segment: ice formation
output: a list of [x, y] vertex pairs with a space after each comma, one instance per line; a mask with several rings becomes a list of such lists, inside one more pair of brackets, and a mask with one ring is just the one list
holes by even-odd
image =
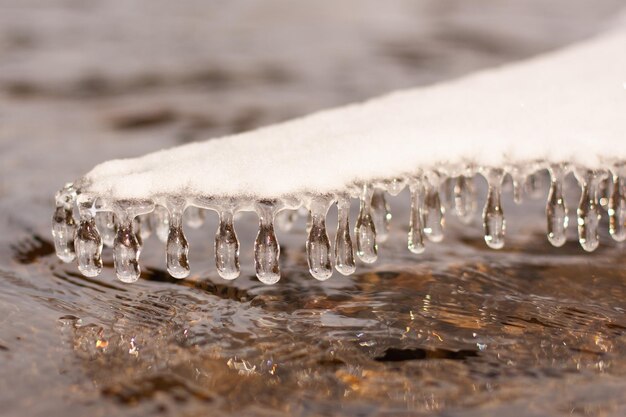
[[[563, 246], [569, 217], [561, 189], [566, 175], [573, 172], [582, 189], [577, 218], [580, 245], [589, 252], [598, 246], [598, 225], [601, 213], [598, 201], [599, 183], [608, 178], [611, 189], [608, 210], [611, 236], [618, 241], [626, 240], [626, 30], [616, 29], [593, 40], [551, 54], [433, 86], [398, 92], [362, 103], [316, 113], [303, 118], [241, 134], [173, 148], [138, 158], [105, 162], [57, 194], [53, 230], [57, 254], [65, 263], [77, 259], [80, 271], [87, 276], [97, 276], [102, 268], [102, 244], [112, 245], [117, 278], [132, 283], [141, 275], [138, 260], [142, 240], [151, 229], [166, 245], [167, 268], [172, 277], [183, 278], [189, 274], [188, 245], [182, 227], [183, 211], [190, 212], [191, 226], [200, 226], [205, 208], [219, 213], [219, 224], [215, 239], [216, 271], [227, 280], [239, 276], [239, 244], [232, 218], [237, 211], [257, 211], [260, 226], [254, 247], [257, 278], [266, 283], [274, 283], [280, 279], [279, 246], [273, 227], [277, 212], [304, 207], [310, 212], [306, 253], [311, 274], [320, 281], [330, 278], [334, 268], [345, 276], [356, 271], [355, 256], [369, 264], [377, 259], [377, 244], [386, 238], [389, 218], [385, 192], [395, 195], [407, 186], [412, 194], [407, 246], [412, 253], [423, 253], [426, 241], [439, 242], [443, 236], [442, 192], [448, 194], [460, 219], [469, 220], [476, 209], [473, 175], [482, 174], [490, 185], [483, 213], [484, 237], [488, 246], [498, 250], [504, 246], [505, 220], [500, 201], [501, 187], [506, 174], [512, 177], [517, 202], [527, 176], [547, 168], [552, 179], [546, 208], [548, 241], [556, 246]], [[338, 227], [332, 245], [324, 222], [330, 205], [338, 205]], [[349, 209], [350, 198], [359, 198], [360, 210], [351, 236]], [[291, 214], [281, 220], [288, 227]], [[80, 220], [73, 220], [76, 207]]]

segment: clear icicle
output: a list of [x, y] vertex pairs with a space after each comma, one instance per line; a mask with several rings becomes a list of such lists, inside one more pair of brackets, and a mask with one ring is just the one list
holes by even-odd
[[183, 214], [185, 206], [184, 201], [170, 201], [168, 205], [169, 213], [169, 232], [166, 247], [166, 262], [168, 271], [172, 277], [180, 279], [187, 277], [190, 272], [190, 267], [188, 261], [188, 253], [189, 249], [187, 240], [184, 234], [183, 227]]
[[326, 224], [325, 220], [329, 208], [332, 203], [330, 199], [321, 197], [311, 198], [310, 206], [311, 226], [306, 243], [307, 258], [310, 272], [312, 276], [318, 280], [323, 281], [331, 277], [333, 272], [330, 243], [326, 229]]
[[154, 209], [154, 205], [150, 202], [142, 202], [118, 201], [113, 208], [118, 222], [115, 240], [113, 246], [113, 251], [114, 265], [117, 278], [122, 281], [129, 283], [137, 281], [140, 275], [139, 257], [141, 250], [141, 246], [137, 238], [137, 234], [133, 228], [133, 220], [138, 215], [148, 213]]
[[371, 214], [375, 225], [377, 241], [381, 243], [387, 241], [389, 234], [389, 227], [392, 215], [391, 216], [390, 208], [385, 198], [384, 191], [380, 190], [375, 190], [372, 196], [371, 205]]
[[356, 268], [352, 242], [350, 234], [349, 218], [350, 206], [350, 202], [348, 198], [344, 197], [340, 197], [337, 202], [338, 216], [338, 223], [335, 244], [335, 267], [337, 271], [343, 275], [350, 275], [354, 273]]
[[[430, 242], [442, 242], [444, 235], [443, 229], [444, 227], [444, 209], [441, 203], [438, 186], [437, 185], [438, 179], [435, 175], [434, 178], [429, 178], [426, 183], [423, 208], [424, 229], [424, 233]], [[431, 183], [434, 179], [435, 183]]]
[[499, 169], [491, 169], [486, 173], [486, 177], [488, 184], [488, 191], [487, 200], [483, 212], [484, 239], [488, 246], [493, 249], [501, 249], [504, 245], [505, 228], [506, 224], [501, 204], [501, 191], [504, 174], [503, 170]]
[[232, 280], [236, 278], [240, 275], [239, 253], [239, 242], [234, 227], [233, 212], [229, 210], [223, 210], [219, 212], [219, 224], [215, 236], [215, 260], [218, 273], [223, 279]]
[[78, 269], [84, 276], [91, 277], [99, 276], [103, 266], [101, 256], [103, 243], [95, 222], [95, 209], [93, 200], [79, 201], [80, 223], [75, 235], [74, 245], [78, 262]]
[[259, 217], [259, 229], [254, 246], [254, 251], [256, 274], [259, 280], [266, 284], [275, 284], [280, 278], [280, 269], [279, 262], [280, 248], [274, 230], [273, 222], [276, 210], [274, 202], [263, 200], [255, 205], [256, 211]]
[[424, 191], [424, 187], [422, 182], [419, 180], [410, 185], [411, 200], [410, 215], [408, 238], [408, 248], [412, 253], [419, 254], [425, 251], [423, 228], [423, 219], [422, 198]]
[[193, 206], [189, 206], [184, 212], [185, 224], [192, 228], [196, 229], [201, 227], [204, 223], [205, 219], [205, 215], [204, 210], [198, 207]]
[[169, 231], [169, 215], [168, 210], [164, 207], [159, 205], [155, 207], [154, 211], [150, 215], [151, 228], [155, 233], [161, 242], [166, 243], [168, 239]]
[[624, 181], [624, 177], [615, 171], [613, 174], [613, 181], [608, 209], [609, 219], [609, 230], [612, 237], [615, 241], [621, 242], [626, 240], [626, 193]]
[[568, 224], [568, 213], [563, 193], [563, 183], [566, 172], [565, 167], [558, 165], [554, 165], [549, 168], [549, 172], [551, 177], [551, 184], [546, 206], [547, 228], [547, 237], [550, 243], [556, 247], [562, 247], [566, 242], [566, 231]]
[[360, 208], [358, 217], [355, 226], [355, 231], [357, 251], [357, 255], [364, 263], [372, 263], [376, 261], [378, 256], [378, 249], [376, 239], [376, 228], [371, 213], [372, 187], [364, 184], [360, 198]]
[[115, 237], [116, 232], [115, 217], [114, 213], [110, 211], [102, 211], [97, 213], [95, 217], [96, 227], [97, 227], [104, 245], [108, 247], [112, 247]]
[[598, 186], [602, 176], [601, 172], [590, 170], [577, 170], [575, 173], [578, 181], [581, 186], [581, 195], [577, 213], [579, 242], [583, 249], [588, 252], [594, 251], [599, 245], [599, 240], [598, 227], [601, 217], [600, 208], [598, 202]]
[[132, 220], [122, 213], [119, 213], [120, 218], [114, 242], [113, 251], [115, 270], [117, 276], [121, 281], [129, 283], [134, 282], [140, 277], [140, 269], [138, 261], [140, 250], [140, 246], [132, 227]]
[[76, 225], [73, 214], [73, 208], [76, 196], [76, 192], [71, 184], [69, 184], [57, 193], [55, 200], [56, 206], [52, 221], [52, 232], [56, 254], [63, 262], [68, 263], [73, 261], [76, 257], [74, 245], [74, 240], [76, 229]]
[[466, 224], [470, 223], [474, 216], [476, 209], [476, 203], [475, 188], [473, 183], [473, 179], [462, 175], [457, 177], [453, 188], [454, 196], [454, 206], [456, 214], [461, 221]]

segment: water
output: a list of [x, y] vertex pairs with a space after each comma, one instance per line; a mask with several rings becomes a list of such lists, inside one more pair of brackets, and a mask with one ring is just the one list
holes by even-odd
[[[615, 193], [611, 178], [607, 212], [599, 203], [599, 247], [589, 254], [580, 246], [574, 220], [566, 230], [566, 243], [555, 249], [546, 238], [546, 206], [550, 185], [546, 171], [521, 184], [523, 205], [513, 203], [510, 179], [502, 184], [501, 203], [506, 219], [506, 244], [499, 252], [485, 246], [479, 210], [486, 203], [487, 183], [479, 177], [475, 180], [476, 210], [467, 225], [445, 203], [445, 239], [437, 244], [422, 236], [425, 251], [417, 255], [406, 249], [411, 202], [409, 183], [398, 196], [384, 195], [392, 213], [388, 240], [378, 245], [377, 264], [359, 262], [353, 275], [336, 274], [322, 283], [310, 276], [305, 247], [307, 235], [306, 216], [297, 216], [289, 232], [276, 228], [273, 236], [280, 244], [280, 281], [269, 287], [255, 277], [254, 241], [260, 225], [254, 212], [233, 216], [239, 247], [240, 275], [234, 281], [222, 280], [216, 267], [214, 240], [219, 227], [218, 213], [204, 210], [204, 223], [197, 229], [182, 224], [189, 247], [190, 276], [179, 281], [167, 273], [166, 247], [170, 226], [166, 210], [157, 221], [142, 214], [140, 225], [115, 214], [124, 227], [122, 259], [132, 264], [140, 238], [140, 278], [130, 285], [116, 280], [112, 234], [102, 233], [102, 272], [97, 278], [83, 277], [76, 265], [58, 260], [50, 227], [54, 192], [65, 180], [76, 178], [100, 160], [139, 154], [194, 137], [231, 131], [379, 93], [393, 87], [426, 82], [530, 54], [593, 32], [622, 2], [568, 3], [566, 18], [560, 12], [564, 4], [490, 2], [480, 17], [461, 3], [400, 3], [381, 19], [381, 7], [335, 7], [331, 16], [367, 15], [377, 29], [364, 41], [358, 29], [316, 29], [312, 48], [329, 48], [328, 60], [281, 60], [279, 54], [297, 54], [287, 47], [259, 48], [242, 41], [248, 32], [271, 34], [269, 43], [289, 45], [275, 30], [288, 23], [303, 29], [302, 21], [323, 14], [323, 6], [302, 14], [283, 4], [279, 24], [263, 25], [277, 13], [252, 13], [249, 4], [222, 5], [216, 25], [206, 25], [206, 16], [193, 20], [205, 6], [189, 3], [172, 13], [169, 3], [157, 3], [121, 20], [122, 3], [79, 8], [69, 1], [42, 8], [38, 5], [2, 6], [3, 70], [0, 75], [5, 128], [0, 139], [0, 281], [0, 409], [3, 415], [307, 415], [457, 415], [462, 416], [625, 415], [626, 293], [623, 244], [611, 237], [609, 219], [622, 215], [623, 188]], [[218, 84], [215, 71], [196, 77], [176, 73], [176, 62], [196, 70], [198, 50], [225, 64], [227, 81]], [[125, 66], [122, 52], [141, 46], [159, 77], [139, 84], [138, 68]], [[49, 56], [70, 56], [75, 49], [67, 39], [70, 26], [85, 36], [71, 36], [84, 52], [74, 66], [57, 71]], [[564, 180], [563, 195], [572, 217], [582, 191], [570, 173]], [[172, 37], [191, 24], [198, 34], [184, 37], [189, 49], [167, 43], [149, 28], [158, 27]], [[243, 47], [264, 52], [244, 67], [258, 69], [258, 73], [239, 72], [233, 52]], [[289, 82], [268, 75], [268, 54], [290, 75]], [[331, 207], [325, 225], [330, 241], [335, 241], [337, 207]], [[91, 51], [101, 60], [102, 47], [112, 54], [106, 67], [91, 64]], [[344, 69], [359, 64], [376, 57], [377, 62], [358, 72]], [[354, 47], [332, 55], [339, 38]], [[357, 203], [354, 199], [348, 231], [356, 225]], [[79, 78], [92, 68], [100, 68], [98, 76]], [[345, 250], [346, 272], [350, 272], [350, 252]], [[135, 25], [148, 16], [155, 25]], [[294, 29], [289, 37], [308, 36]], [[75, 251], [68, 239], [67, 258]], [[491, 39], [507, 39], [506, 48]], [[323, 65], [342, 62], [335, 70]], [[70, 221], [61, 230], [70, 235]], [[212, 89], [198, 93], [198, 85]], [[74, 228], [83, 220], [76, 214]]]

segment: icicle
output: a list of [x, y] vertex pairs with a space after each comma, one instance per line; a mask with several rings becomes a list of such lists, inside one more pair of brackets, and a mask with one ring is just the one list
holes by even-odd
[[441, 204], [438, 187], [440, 179], [437, 174], [431, 176], [427, 179], [426, 184], [423, 208], [424, 229], [424, 233], [430, 242], [442, 242], [444, 235], [443, 231], [444, 223], [444, 209]]
[[239, 242], [234, 228], [233, 219], [233, 212], [230, 210], [221, 210], [219, 213], [219, 224], [215, 236], [215, 258], [217, 270], [221, 277], [228, 280], [232, 280], [238, 277], [240, 273], [239, 254]]
[[75, 236], [74, 244], [78, 261], [78, 269], [84, 276], [93, 277], [99, 275], [102, 269], [102, 261], [101, 256], [103, 243], [95, 223], [95, 214], [94, 199], [79, 198], [79, 203], [80, 223]]
[[349, 220], [350, 202], [347, 197], [340, 197], [337, 202], [338, 216], [338, 221], [335, 245], [335, 267], [337, 271], [343, 275], [350, 275], [354, 273], [356, 268], [352, 243], [350, 232]]
[[558, 247], [563, 246], [566, 241], [566, 231], [568, 224], [568, 213], [563, 194], [563, 183], [566, 172], [566, 167], [559, 165], [552, 165], [549, 169], [551, 180], [551, 184], [546, 206], [547, 226], [547, 236], [549, 241], [553, 246]]
[[152, 203], [141, 201], [136, 202], [130, 201], [120, 201], [115, 204], [114, 209], [115, 215], [118, 221], [117, 230], [113, 246], [113, 254], [115, 270], [117, 276], [121, 281], [129, 283], [134, 282], [139, 278], [140, 274], [139, 257], [141, 250], [141, 246], [138, 241], [133, 226], [133, 220], [137, 215], [150, 212], [154, 207]]
[[371, 214], [375, 226], [377, 242], [383, 243], [388, 239], [389, 233], [389, 225], [392, 217], [389, 206], [385, 198], [384, 191], [380, 190], [375, 190], [372, 196], [371, 205]]
[[280, 212], [276, 215], [275, 222], [279, 230], [287, 232], [291, 231], [298, 216], [298, 210], [284, 210]]
[[369, 185], [363, 185], [362, 192], [360, 198], [360, 211], [355, 226], [355, 231], [357, 251], [357, 255], [364, 263], [372, 263], [376, 261], [378, 256], [376, 238], [376, 229], [371, 214], [372, 187]]
[[141, 215], [136, 217], [137, 221], [137, 231], [141, 240], [144, 241], [149, 238], [152, 234], [152, 223], [150, 220], [150, 215]]
[[424, 192], [424, 188], [421, 178], [409, 185], [411, 196], [410, 219], [408, 237], [408, 248], [412, 253], [419, 254], [425, 251], [423, 228], [423, 213], [422, 196]]
[[169, 231], [169, 217], [168, 210], [164, 207], [159, 205], [155, 207], [154, 211], [150, 215], [151, 230], [153, 230], [161, 242], [166, 243], [168, 239]]
[[440, 189], [441, 203], [443, 207], [447, 210], [452, 210], [455, 206], [455, 181], [453, 177], [449, 177], [442, 181], [441, 184]]
[[579, 206], [577, 211], [579, 242], [585, 251], [592, 252], [598, 247], [599, 243], [598, 227], [601, 216], [600, 209], [598, 203], [597, 189], [602, 176], [601, 172], [590, 170], [577, 170], [575, 174], [578, 181], [581, 186], [581, 196]]
[[275, 284], [280, 278], [280, 269], [279, 262], [280, 248], [274, 230], [273, 222], [276, 211], [275, 203], [266, 200], [262, 200], [255, 204], [256, 211], [259, 217], [259, 229], [254, 246], [254, 250], [256, 273], [259, 280], [266, 284]]
[[172, 277], [180, 279], [187, 277], [190, 273], [190, 269], [188, 261], [188, 253], [189, 249], [187, 240], [184, 234], [182, 221], [185, 204], [184, 200], [175, 199], [168, 201], [169, 219], [169, 232], [166, 247], [166, 255], [167, 269]]
[[598, 202], [601, 208], [608, 211], [609, 207], [609, 202], [611, 194], [611, 189], [612, 189], [609, 177], [607, 177], [600, 181], [598, 185]]
[[469, 178], [462, 175], [457, 178], [453, 189], [454, 195], [454, 206], [456, 214], [461, 221], [466, 224], [470, 223], [474, 216], [476, 209], [476, 202], [475, 189], [473, 183], [473, 178]]
[[402, 178], [395, 178], [391, 180], [384, 183], [388, 193], [392, 196], [396, 196], [404, 189], [406, 185], [406, 181]]
[[56, 254], [62, 261], [68, 263], [74, 260], [76, 257], [74, 245], [74, 240], [76, 229], [76, 224], [73, 215], [73, 207], [76, 196], [76, 192], [72, 184], [68, 184], [56, 194], [55, 203], [56, 208], [52, 220], [52, 233], [54, 241]]
[[204, 223], [205, 219], [205, 215], [204, 210], [198, 207], [193, 206], [189, 206], [184, 212], [185, 222], [189, 227], [196, 229], [201, 227]]
[[327, 234], [325, 221], [328, 210], [333, 201], [331, 199], [322, 197], [313, 197], [310, 203], [311, 226], [306, 243], [306, 248], [309, 270], [312, 276], [318, 280], [323, 281], [331, 277], [333, 271], [332, 264], [330, 241]]
[[510, 174], [512, 182], [513, 188], [513, 199], [516, 204], [521, 204], [523, 199], [524, 187], [525, 189], [528, 179], [528, 167], [514, 166], [510, 166], [507, 170]]
[[96, 213], [95, 220], [96, 226], [99, 232], [104, 245], [108, 247], [112, 247], [115, 237], [116, 229], [115, 221], [115, 217], [113, 212], [109, 211], [101, 211]]
[[622, 177], [616, 168], [613, 172], [613, 181], [611, 195], [609, 201], [608, 213], [609, 215], [609, 231], [614, 240], [621, 242], [626, 240], [626, 192], [624, 182], [624, 177]]
[[502, 169], [489, 169], [486, 175], [489, 189], [486, 203], [484, 208], [483, 215], [484, 237], [485, 241], [490, 248], [496, 249], [500, 249], [504, 246], [505, 224], [505, 220], [501, 204], [501, 190], [504, 173]]

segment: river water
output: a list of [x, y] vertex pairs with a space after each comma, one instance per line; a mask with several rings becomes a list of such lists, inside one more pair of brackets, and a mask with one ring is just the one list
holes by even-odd
[[[218, 278], [211, 249], [217, 221], [212, 213], [200, 229], [187, 229], [193, 275], [179, 282], [165, 273], [164, 246], [152, 237], [142, 251], [143, 276], [136, 284], [124, 284], [114, 279], [110, 249], [104, 252], [104, 274], [94, 279], [81, 276], [74, 265], [63, 264], [54, 256], [50, 230], [54, 191], [102, 161], [115, 157], [134, 156], [167, 146], [252, 128], [400, 88], [447, 80], [483, 68], [531, 56], [593, 35], [611, 23], [622, 1], [483, 1], [479, 6], [461, 1], [357, 1], [277, 2], [243, 1], [220, 2], [159, 0], [91, 2], [68, 0], [0, 0], [0, 412], [1, 416], [166, 415], [310, 416], [349, 415], [543, 416], [547, 415], [622, 416], [626, 414], [626, 280], [623, 245], [616, 245], [603, 231], [601, 248], [589, 255], [576, 244], [574, 227], [565, 248], [552, 248], [544, 237], [545, 184], [521, 206], [515, 206], [508, 191], [503, 204], [508, 221], [507, 247], [499, 252], [485, 248], [479, 219], [467, 227], [449, 215], [445, 240], [418, 256], [407, 251], [408, 195], [389, 198], [393, 215], [390, 239], [380, 247], [380, 261], [372, 266], [359, 265], [355, 275], [318, 282], [307, 273], [303, 219], [289, 232], [280, 232], [282, 280], [268, 287], [254, 278], [252, 249], [257, 219], [249, 213], [236, 220], [236, 227], [242, 243], [242, 275], [232, 283]], [[566, 191], [572, 216], [578, 193], [572, 181]]]

